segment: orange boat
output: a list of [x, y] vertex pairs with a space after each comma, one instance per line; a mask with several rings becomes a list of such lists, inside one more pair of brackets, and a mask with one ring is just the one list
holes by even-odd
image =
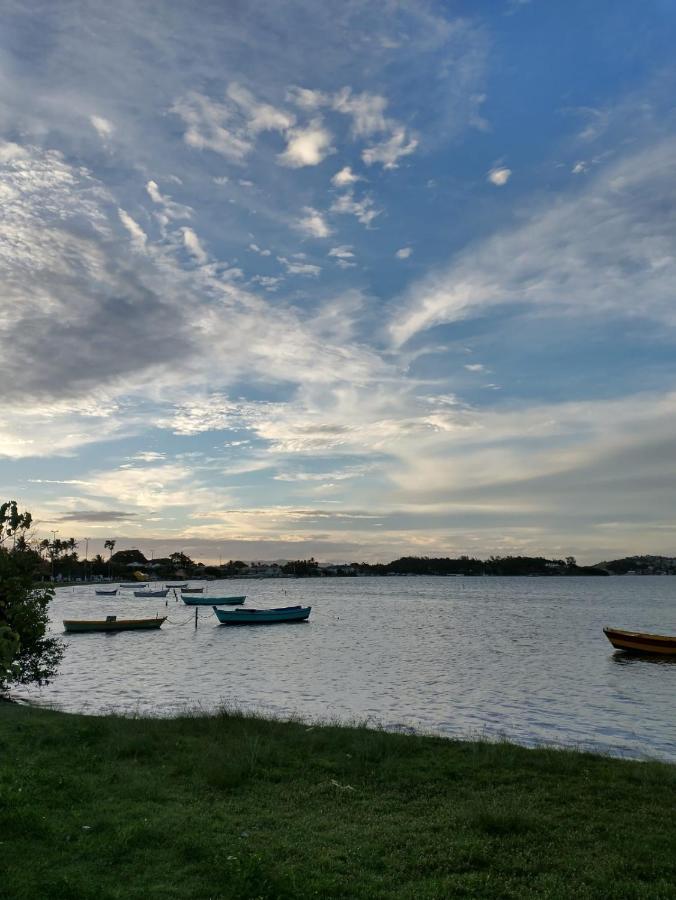
[[636, 653], [676, 656], [676, 636], [669, 636], [620, 630], [607, 627], [603, 629], [606, 636], [615, 649]]

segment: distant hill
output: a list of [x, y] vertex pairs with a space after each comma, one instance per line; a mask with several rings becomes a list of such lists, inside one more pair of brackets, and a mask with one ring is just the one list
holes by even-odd
[[652, 555], [644, 555], [627, 557], [615, 560], [597, 563], [594, 567], [617, 575], [634, 574], [651, 575], [676, 574], [676, 558]]

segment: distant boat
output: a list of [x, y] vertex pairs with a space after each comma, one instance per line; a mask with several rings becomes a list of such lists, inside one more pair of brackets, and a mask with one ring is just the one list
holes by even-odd
[[143, 591], [134, 591], [134, 596], [137, 597], [164, 598], [167, 596], [169, 588], [162, 590], [151, 591], [147, 590]]
[[107, 590], [96, 590], [95, 588], [95, 594], [98, 595], [114, 596], [118, 594], [118, 589], [116, 588], [117, 589]]
[[175, 584], [171, 583], [166, 583], [165, 586], [169, 589], [183, 589], [188, 587], [188, 583]]
[[134, 589], [143, 586], [144, 582], [137, 582], [131, 583], [121, 583], [119, 588], [128, 589]]
[[204, 587], [182, 587], [181, 590], [184, 593], [204, 593]]
[[251, 609], [247, 610], [241, 609], [229, 611], [222, 610], [214, 606], [214, 612], [221, 624], [232, 625], [266, 624], [305, 621], [309, 616], [312, 607], [303, 607], [299, 605], [289, 607], [260, 610]]
[[184, 604], [193, 606], [198, 605], [239, 605], [245, 603], [246, 595], [242, 596], [224, 597], [210, 597], [212, 596], [196, 597], [182, 596]]
[[656, 654], [670, 656], [676, 656], [676, 636], [656, 635], [657, 634], [635, 632], [609, 628], [604, 628], [604, 633], [612, 645], [616, 649], [639, 654]]
[[159, 629], [167, 617], [142, 619], [118, 619], [114, 614], [103, 620], [63, 620], [65, 632], [86, 632], [109, 631], [136, 630]]

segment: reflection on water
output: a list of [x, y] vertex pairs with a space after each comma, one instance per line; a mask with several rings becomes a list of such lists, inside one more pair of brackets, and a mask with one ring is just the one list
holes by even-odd
[[612, 657], [613, 661], [619, 665], [623, 665], [628, 666], [645, 664], [652, 665], [657, 665], [676, 666], [676, 657], [664, 656], [647, 654], [634, 652], [620, 651], [615, 652]]
[[676, 664], [613, 652], [603, 633], [603, 625], [676, 635], [676, 578], [627, 577], [619, 578], [365, 578], [213, 582], [206, 590], [214, 595], [246, 593], [248, 607], [308, 604], [314, 607], [308, 624], [230, 628], [218, 625], [209, 606], [198, 609], [199, 627], [194, 629], [194, 609], [173, 600], [135, 598], [129, 591], [115, 597], [98, 597], [90, 587], [60, 589], [52, 606], [55, 631], [61, 631], [62, 618], [138, 617], [169, 614], [170, 619], [160, 631], [65, 635], [66, 653], [57, 679], [44, 689], [24, 689], [22, 695], [69, 710], [99, 713], [111, 710], [149, 714], [170, 714], [195, 705], [207, 710], [225, 703], [278, 716], [365, 721], [391, 728], [424, 730], [449, 736], [502, 736], [525, 744], [546, 743], [580, 746], [635, 756], [655, 756], [676, 761]]

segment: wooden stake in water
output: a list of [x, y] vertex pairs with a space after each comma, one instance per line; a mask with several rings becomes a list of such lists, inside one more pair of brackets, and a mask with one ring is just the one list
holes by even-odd
[[197, 629], [198, 625], [198, 609], [196, 606], [195, 611], [195, 630]]

